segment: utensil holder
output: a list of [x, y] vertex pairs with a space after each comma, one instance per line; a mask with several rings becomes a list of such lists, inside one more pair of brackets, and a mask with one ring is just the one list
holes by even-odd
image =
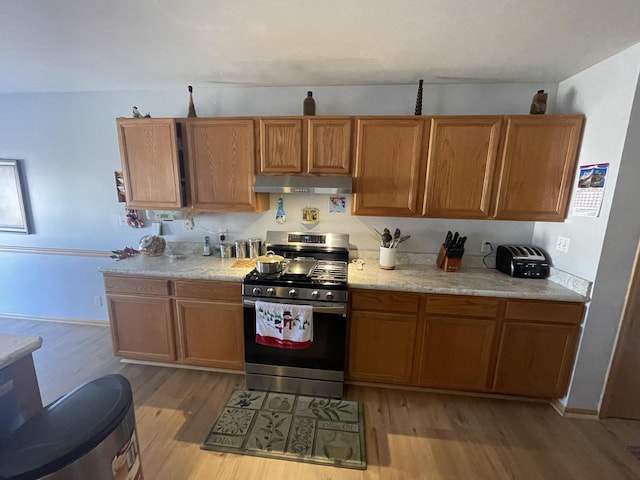
[[460, 270], [461, 264], [461, 258], [452, 258], [447, 256], [447, 251], [442, 244], [437, 258], [437, 267], [447, 272], [455, 272]]
[[380, 248], [380, 252], [379, 267], [386, 270], [390, 270], [395, 269], [396, 257], [396, 248], [381, 247]]

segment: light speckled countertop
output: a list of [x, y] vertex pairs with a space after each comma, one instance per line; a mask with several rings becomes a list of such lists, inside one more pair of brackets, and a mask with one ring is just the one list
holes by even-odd
[[[365, 261], [363, 270], [358, 270], [353, 263], [349, 265], [348, 283], [351, 288], [381, 289], [414, 292], [506, 297], [581, 302], [589, 300], [589, 282], [554, 269], [550, 279], [524, 279], [512, 278], [498, 271], [483, 267], [480, 257], [463, 257], [461, 271], [448, 273], [438, 269], [435, 265], [435, 254], [398, 254], [395, 270], [383, 270], [378, 267], [377, 252], [360, 251], [357, 256]], [[109, 264], [100, 268], [103, 273], [209, 280], [241, 281], [252, 267], [234, 267], [235, 258], [223, 259], [216, 256], [206, 257], [189, 253], [184, 258], [172, 259], [167, 256], [151, 257], [141, 255]]]
[[38, 336], [30, 336], [11, 334], [0, 333], [0, 369], [5, 367], [30, 354], [42, 346], [42, 338]]

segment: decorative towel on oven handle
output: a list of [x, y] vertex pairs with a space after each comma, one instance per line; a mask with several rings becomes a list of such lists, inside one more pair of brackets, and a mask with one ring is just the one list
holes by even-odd
[[255, 305], [256, 321], [256, 343], [267, 346], [288, 349], [301, 349], [308, 348], [313, 340], [313, 307], [309, 305], [301, 305], [256, 301]]

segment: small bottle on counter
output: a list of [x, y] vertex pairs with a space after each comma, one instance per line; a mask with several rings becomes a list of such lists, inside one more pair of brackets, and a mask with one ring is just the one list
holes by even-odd
[[210, 238], [209, 236], [205, 236], [204, 244], [203, 249], [203, 255], [206, 256], [210, 256], [212, 252], [211, 251], [210, 242]]
[[311, 116], [315, 115], [315, 101], [312, 95], [312, 91], [308, 91], [307, 93], [307, 97], [304, 99], [303, 104], [303, 115], [306, 116]]

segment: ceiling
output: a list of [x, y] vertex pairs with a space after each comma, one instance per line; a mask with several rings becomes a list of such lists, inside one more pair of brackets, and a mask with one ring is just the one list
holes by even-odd
[[188, 85], [301, 86], [389, 84], [438, 83], [559, 82], [640, 41], [640, 0], [629, 0], [377, 0], [1, 0], [0, 5], [0, 92], [50, 92], [157, 89]]

